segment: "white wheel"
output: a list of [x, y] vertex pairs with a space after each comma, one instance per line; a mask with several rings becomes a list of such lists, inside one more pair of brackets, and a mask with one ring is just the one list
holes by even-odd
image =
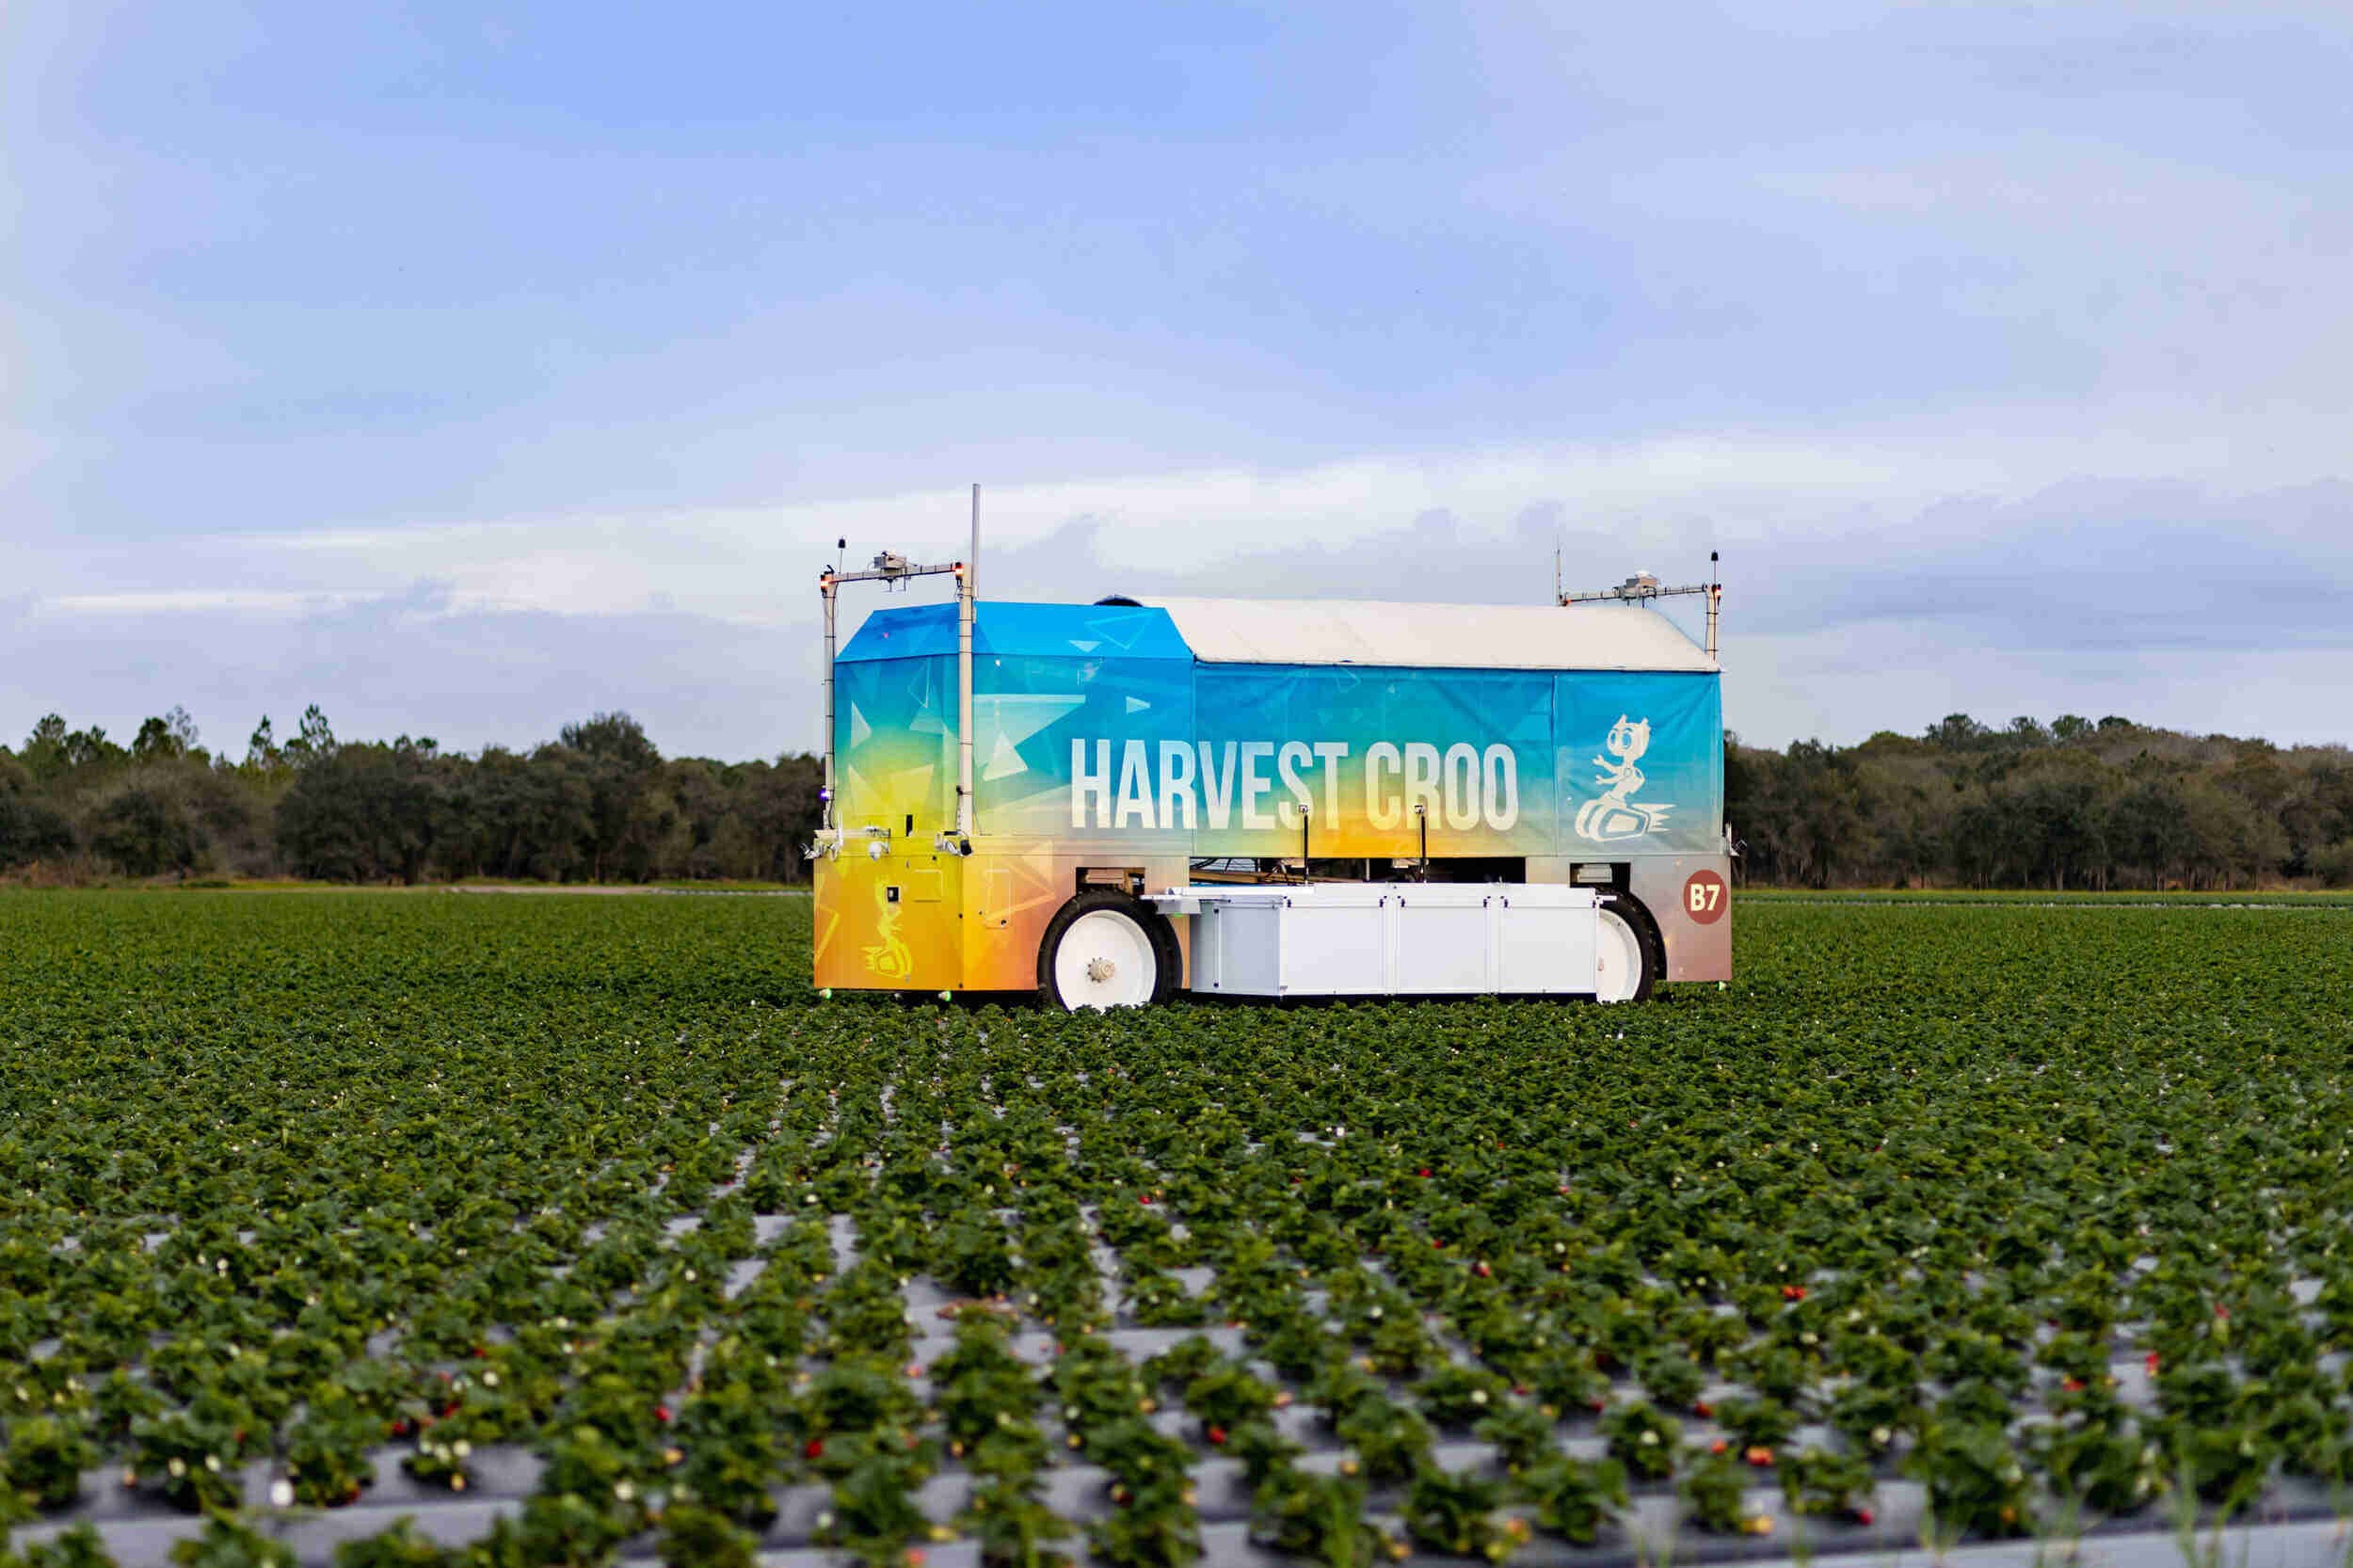
[[1140, 1006], [1151, 1002], [1159, 984], [1159, 960], [1150, 935], [1136, 918], [1119, 909], [1096, 908], [1080, 915], [1062, 930], [1049, 957], [1056, 993], [1066, 1010]]
[[1622, 912], [1604, 904], [1597, 909], [1595, 999], [1606, 1003], [1638, 1000], [1642, 989], [1644, 960], [1643, 945], [1639, 932]]

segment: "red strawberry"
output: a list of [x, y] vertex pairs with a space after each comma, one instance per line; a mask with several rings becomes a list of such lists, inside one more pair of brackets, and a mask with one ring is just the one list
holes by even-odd
[[1480, 1260], [1475, 1265], [1475, 1272], [1478, 1276], [1483, 1279], [1492, 1277], [1492, 1268], [1486, 1260]]
[[667, 1424], [672, 1420], [672, 1413], [666, 1404], [656, 1404], [653, 1413], [654, 1416], [659, 1423]]
[[1857, 1507], [1852, 1511], [1854, 1519], [1857, 1524], [1865, 1527], [1871, 1526], [1875, 1521], [1875, 1512], [1867, 1507]]
[[1209, 1442], [1214, 1446], [1223, 1446], [1227, 1440], [1228, 1434], [1224, 1427], [1212, 1424], [1207, 1428], [1206, 1435]]
[[1432, 1172], [1430, 1168], [1425, 1166], [1418, 1169], [1417, 1174], [1418, 1177], [1427, 1178], [1432, 1176]]
[[1712, 1404], [1704, 1400], [1694, 1401], [1692, 1408], [1694, 1416], [1702, 1419], [1713, 1418], [1714, 1411]]
[[2161, 1360], [2159, 1352], [2153, 1351], [2147, 1355], [2145, 1362], [2146, 1371], [2153, 1376], [2156, 1374], [2159, 1368]]
[[811, 1438], [804, 1446], [804, 1457], [813, 1461], [823, 1456], [824, 1449], [823, 1438]]

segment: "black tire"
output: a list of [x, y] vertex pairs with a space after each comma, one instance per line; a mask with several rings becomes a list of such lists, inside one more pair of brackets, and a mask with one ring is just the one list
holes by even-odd
[[1089, 889], [1067, 901], [1054, 915], [1042, 937], [1036, 966], [1037, 993], [1042, 1003], [1060, 1012], [1076, 1010], [1064, 999], [1056, 979], [1056, 955], [1064, 936], [1082, 917], [1100, 912], [1112, 913], [1132, 920], [1141, 929], [1154, 956], [1154, 980], [1148, 999], [1139, 1005], [1160, 1005], [1169, 1000], [1178, 985], [1182, 960], [1175, 932], [1169, 921], [1149, 904], [1124, 892], [1108, 889]]
[[1640, 974], [1635, 990], [1626, 1001], [1641, 1002], [1649, 1000], [1665, 968], [1663, 943], [1657, 925], [1644, 905], [1630, 893], [1621, 890], [1608, 890], [1597, 894], [1596, 905], [1620, 917], [1633, 931], [1641, 959]]

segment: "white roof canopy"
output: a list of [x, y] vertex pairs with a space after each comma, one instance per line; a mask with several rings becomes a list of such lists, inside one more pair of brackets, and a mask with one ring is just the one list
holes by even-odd
[[1655, 609], [1617, 603], [1570, 607], [1518, 604], [1431, 604], [1353, 600], [1273, 600], [1156, 598], [1139, 601], [1166, 610], [1196, 658], [1205, 662], [1480, 668], [1638, 670], [1713, 672], [1720, 667], [1679, 629]]

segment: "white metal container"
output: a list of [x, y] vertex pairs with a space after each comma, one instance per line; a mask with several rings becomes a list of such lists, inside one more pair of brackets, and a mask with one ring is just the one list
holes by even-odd
[[1285, 887], [1194, 886], [1152, 896], [1164, 915], [1192, 917], [1192, 988], [1195, 993], [1255, 997], [1381, 995], [1594, 994], [1599, 958], [1595, 892], [1592, 888], [1551, 885], [1392, 884], [1331, 883]]

